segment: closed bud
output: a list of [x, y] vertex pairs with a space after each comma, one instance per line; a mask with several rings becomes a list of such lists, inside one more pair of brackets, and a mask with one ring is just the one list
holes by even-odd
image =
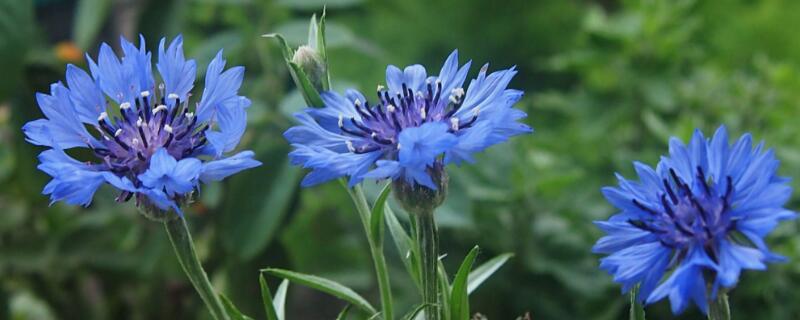
[[324, 91], [323, 83], [327, 73], [327, 67], [321, 57], [317, 50], [308, 45], [301, 45], [295, 52], [292, 58], [292, 63], [296, 64], [305, 73], [306, 77], [310, 80], [313, 87], [319, 92]]
[[393, 180], [393, 193], [396, 199], [406, 211], [412, 214], [433, 214], [434, 210], [443, 203], [447, 195], [449, 178], [444, 168], [440, 166], [436, 166], [436, 168], [429, 170], [432, 179], [437, 188], [435, 190], [419, 184], [410, 184], [402, 179]]

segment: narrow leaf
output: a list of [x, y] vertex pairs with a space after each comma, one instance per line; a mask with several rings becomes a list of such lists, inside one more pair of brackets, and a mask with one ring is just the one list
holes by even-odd
[[322, 107], [324, 104], [322, 100], [318, 91], [314, 87], [312, 83], [306, 74], [300, 66], [290, 61], [286, 61], [290, 69], [290, 73], [295, 83], [302, 94], [306, 102], [309, 107]]
[[227, 314], [229, 315], [231, 320], [253, 320], [253, 319], [241, 313], [229, 299], [222, 294], [219, 294], [219, 296], [225, 309]]
[[468, 284], [467, 291], [469, 295], [513, 256], [513, 254], [511, 253], [506, 253], [498, 256], [488, 261], [474, 269], [469, 275], [468, 280]]
[[419, 272], [420, 272], [418, 248], [400, 223], [390, 206], [386, 206], [384, 214], [391, 235], [399, 253], [401, 256], [401, 260], [408, 273], [419, 290], [421, 290], [420, 276]]
[[384, 233], [384, 217], [385, 207], [387, 206], [386, 201], [391, 191], [391, 183], [387, 183], [385, 187], [382, 190], [375, 202], [370, 215], [370, 236], [374, 244], [382, 245]]
[[427, 306], [428, 308], [429, 304], [421, 303], [423, 304], [419, 304], [416, 306], [405, 315], [403, 316], [402, 320], [412, 320], [416, 319], [419, 315], [424, 313], [423, 311]]
[[438, 271], [439, 275], [438, 277], [440, 294], [442, 296], [440, 300], [441, 305], [439, 309], [440, 309], [443, 315], [442, 319], [448, 320], [452, 319], [450, 307], [451, 303], [451, 286], [449, 282], [449, 276], [446, 271], [444, 265], [440, 259], [438, 263]]
[[282, 35], [274, 33], [270, 34], [266, 34], [262, 35], [262, 37], [267, 38], [273, 38], [277, 40], [282, 50], [282, 51], [283, 56], [286, 62], [291, 61], [292, 57], [293, 57], [294, 53], [293, 49], [290, 47], [288, 43]]
[[273, 300], [273, 305], [277, 315], [278, 320], [286, 320], [285, 313], [286, 298], [289, 284], [288, 280], [284, 279], [279, 286], [275, 296]]
[[307, 45], [311, 47], [316, 50], [318, 50], [318, 28], [316, 14], [313, 14], [309, 24]]
[[451, 320], [469, 320], [470, 316], [467, 289], [468, 276], [479, 250], [478, 246], [475, 246], [467, 255], [459, 268], [453, 281], [450, 299]]
[[348, 304], [338, 315], [336, 319], [337, 320], [342, 320], [346, 319], [350, 309], [352, 305]]
[[369, 314], [373, 314], [377, 313], [376, 309], [365, 299], [349, 288], [337, 282], [327, 279], [312, 275], [304, 274], [287, 270], [267, 268], [261, 271], [274, 276], [286, 279], [297, 283], [329, 294], [348, 302]]
[[323, 90], [330, 90], [330, 68], [328, 62], [326, 43], [325, 24], [326, 12], [326, 8], [323, 8], [323, 12], [320, 18], [318, 23], [317, 40], [317, 44], [316, 44], [318, 52], [325, 66], [325, 73], [322, 84], [323, 86]]
[[277, 314], [275, 308], [272, 303], [273, 299], [265, 278], [263, 274], [259, 274], [259, 280], [262, 298], [262, 300], [267, 317], [267, 320], [278, 320], [280, 319]]

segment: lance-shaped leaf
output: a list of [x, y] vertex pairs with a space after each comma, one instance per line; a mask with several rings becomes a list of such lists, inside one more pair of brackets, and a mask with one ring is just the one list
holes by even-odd
[[320, 277], [281, 269], [268, 268], [261, 271], [277, 277], [283, 278], [296, 283], [327, 293], [350, 303], [354, 306], [362, 310], [371, 315], [377, 313], [376, 309], [365, 299], [349, 288], [337, 282]]

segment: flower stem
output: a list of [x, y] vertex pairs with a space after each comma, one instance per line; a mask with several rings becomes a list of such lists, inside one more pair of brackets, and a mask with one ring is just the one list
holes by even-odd
[[417, 212], [413, 213], [416, 220], [416, 232], [422, 266], [421, 267], [421, 279], [423, 300], [423, 304], [427, 305], [425, 312], [427, 320], [439, 320], [441, 303], [439, 301], [437, 272], [438, 260], [438, 231], [436, 226], [433, 211], [427, 212]]
[[393, 320], [393, 300], [392, 296], [389, 276], [383, 251], [383, 247], [382, 240], [374, 241], [370, 230], [370, 219], [371, 211], [367, 202], [366, 197], [360, 185], [356, 185], [353, 189], [347, 187], [346, 183], [342, 184], [347, 190], [355, 204], [363, 225], [370, 249], [376, 273], [382, 306], [383, 319], [389, 320]]
[[709, 302], [708, 320], [729, 320], [731, 319], [729, 302], [727, 292], [721, 290], [717, 295], [717, 298], [714, 300]]
[[196, 255], [191, 235], [185, 220], [182, 217], [177, 219], [171, 219], [164, 223], [168, 236], [181, 266], [208, 309], [215, 320], [227, 320], [229, 319], [220, 300], [211, 284]]

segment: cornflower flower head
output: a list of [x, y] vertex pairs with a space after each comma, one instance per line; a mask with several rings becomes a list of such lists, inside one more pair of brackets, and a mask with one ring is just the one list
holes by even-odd
[[784, 207], [792, 192], [787, 179], [776, 175], [779, 164], [772, 149], [765, 150], [763, 142], [753, 148], [751, 134], [746, 134], [729, 146], [726, 128], [721, 126], [710, 140], [697, 130], [688, 145], [673, 137], [669, 142], [669, 156], [662, 157], [655, 170], [643, 163], [633, 163], [640, 181], [630, 181], [617, 174], [620, 186], [602, 188], [607, 201], [621, 211], [608, 220], [595, 222], [607, 235], [601, 238], [593, 248], [593, 252], [609, 255], [601, 259], [600, 267], [613, 275], [615, 281], [623, 285], [623, 292], [628, 291], [640, 284], [639, 299], [647, 304], [669, 297], [673, 313], [681, 313], [692, 301], [705, 313], [708, 309], [708, 301], [715, 298], [721, 288], [726, 290], [735, 286], [743, 269], [765, 270], [769, 262], [781, 261], [785, 259], [770, 251], [763, 239], [782, 221], [795, 218], [796, 214]]
[[463, 87], [471, 62], [459, 67], [457, 50], [447, 58], [437, 77], [428, 75], [426, 69], [420, 65], [408, 66], [403, 70], [391, 65], [386, 69], [386, 85], [378, 85], [372, 103], [359, 90], [347, 90], [344, 95], [329, 91], [320, 94], [325, 106], [310, 108], [295, 114], [300, 124], [287, 130], [284, 135], [294, 148], [290, 155], [291, 162], [313, 170], [302, 181], [302, 186], [311, 186], [341, 177], [349, 176], [349, 185], [353, 186], [365, 179], [388, 179], [417, 188], [422, 185], [432, 191], [442, 187], [444, 166], [451, 163], [473, 162], [472, 155], [516, 135], [533, 132], [531, 128], [519, 122], [527, 114], [512, 107], [522, 97], [523, 91], [506, 88], [517, 71], [513, 68], [487, 74], [488, 64], [483, 66], [466, 89]]
[[[28, 142], [50, 148], [39, 155], [40, 164], [38, 168], [52, 177], [42, 193], [50, 195], [52, 202], [63, 201], [69, 204], [89, 206], [98, 187], [107, 182], [121, 191], [116, 201], [125, 202], [135, 197], [137, 205], [150, 212], [159, 211], [163, 214], [172, 209], [180, 213], [179, 207], [202, 182], [217, 181], [242, 170], [260, 165], [251, 151], [244, 151], [231, 156], [225, 156], [236, 147], [246, 127], [246, 111], [251, 101], [237, 93], [243, 79], [244, 67], [234, 67], [224, 71], [225, 62], [221, 49], [208, 66], [202, 96], [192, 109], [189, 104], [196, 72], [196, 62], [184, 58], [182, 37], [178, 36], [167, 47], [165, 38], [159, 44], [156, 68], [161, 77], [158, 85], [154, 77], [150, 51], [146, 51], [144, 38], [140, 36], [139, 48], [121, 37], [121, 47], [124, 55], [118, 58], [109, 45], [102, 43], [97, 62], [87, 55], [90, 74], [73, 65], [67, 65], [66, 86], [60, 82], [52, 84], [50, 94], [38, 93], [36, 99], [45, 118], [29, 122], [23, 128]], [[65, 151], [75, 148], [90, 149], [92, 160], [79, 161]]]

